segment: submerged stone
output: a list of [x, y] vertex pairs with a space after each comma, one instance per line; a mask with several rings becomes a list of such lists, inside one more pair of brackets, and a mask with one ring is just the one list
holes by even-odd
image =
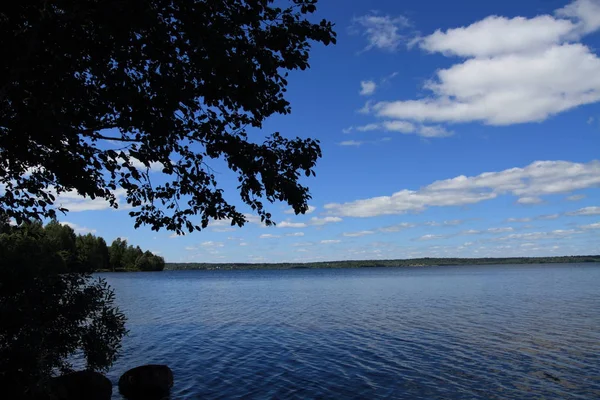
[[100, 373], [87, 370], [85, 371], [78, 371], [70, 373], [57, 377], [51, 379], [46, 390], [47, 395], [41, 398], [49, 398], [57, 400], [79, 400], [83, 399], [90, 400], [110, 400], [112, 395], [112, 384], [109, 379]]
[[167, 395], [170, 389], [173, 385], [173, 374], [170, 368], [165, 365], [144, 365], [129, 370], [122, 375], [118, 384], [120, 393], [125, 397], [132, 400], [137, 399], [160, 399]]

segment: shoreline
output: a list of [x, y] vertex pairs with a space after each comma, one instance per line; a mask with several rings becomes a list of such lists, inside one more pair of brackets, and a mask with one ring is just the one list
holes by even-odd
[[329, 261], [319, 262], [295, 263], [171, 263], [167, 262], [163, 271], [190, 270], [279, 270], [302, 269], [321, 269], [393, 267], [408, 267], [415, 268], [434, 267], [480, 265], [521, 265], [554, 264], [595, 263], [600, 263], [600, 255], [588, 255], [582, 256], [540, 257], [481, 258], [430, 258], [408, 259], [368, 260]]

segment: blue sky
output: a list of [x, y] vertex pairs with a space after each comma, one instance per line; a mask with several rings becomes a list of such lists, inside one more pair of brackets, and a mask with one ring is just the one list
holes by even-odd
[[[384, 1], [320, 2], [316, 16], [334, 21], [338, 35], [337, 46], [315, 46], [311, 54], [311, 70], [291, 73], [288, 99], [292, 102], [292, 114], [268, 119], [263, 132], [253, 132], [251, 137], [259, 142], [264, 134], [278, 131], [287, 136], [320, 138], [324, 155], [316, 168], [317, 176], [306, 180], [313, 196], [309, 215], [294, 216], [283, 203], [269, 206], [279, 226], [264, 228], [253, 216], [244, 228], [231, 228], [226, 221], [216, 221], [204, 231], [177, 237], [168, 232], [153, 232], [146, 228], [134, 229], [126, 210], [113, 210], [98, 200], [63, 199], [72, 211], [60, 219], [82, 233], [90, 231], [111, 241], [118, 236], [161, 255], [171, 262], [263, 262], [430, 257], [530, 256], [600, 254], [600, 0], [556, 1], [552, 0], [504, 1]], [[213, 164], [229, 199], [237, 199], [234, 177], [218, 162]]]

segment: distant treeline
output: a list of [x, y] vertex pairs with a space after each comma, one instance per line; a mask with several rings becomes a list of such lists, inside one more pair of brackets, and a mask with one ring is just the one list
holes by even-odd
[[440, 266], [467, 265], [523, 264], [569, 263], [600, 262], [600, 255], [592, 255], [588, 256], [535, 257], [493, 258], [428, 258], [384, 260], [361, 260], [343, 261], [296, 263], [266, 263], [262, 264], [240, 263], [167, 263], [164, 270], [240, 270], [279, 269], [342, 268], [387, 267], [417, 267]]
[[7, 260], [11, 259], [11, 252], [27, 250], [27, 251], [39, 253], [41, 257], [55, 260], [54, 265], [62, 272], [95, 272], [118, 271], [160, 271], [164, 269], [165, 263], [163, 258], [155, 255], [149, 251], [144, 251], [138, 246], [127, 245], [127, 240], [115, 239], [109, 247], [103, 238], [89, 233], [85, 235], [77, 235], [72, 228], [53, 220], [45, 226], [38, 222], [29, 222], [16, 226], [12, 226], [5, 221], [0, 221], [0, 256]]

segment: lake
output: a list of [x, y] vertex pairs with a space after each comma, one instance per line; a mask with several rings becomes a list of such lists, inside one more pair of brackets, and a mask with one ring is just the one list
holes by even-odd
[[129, 368], [148, 363], [168, 364], [176, 376], [170, 399], [326, 399], [589, 399], [600, 398], [600, 264], [488, 266], [245, 271], [170, 271], [150, 273], [101, 273], [116, 291], [117, 301], [128, 317], [129, 336], [123, 341], [123, 353], [108, 375], [114, 384], [114, 399], [119, 399], [117, 384], [119, 376]]

